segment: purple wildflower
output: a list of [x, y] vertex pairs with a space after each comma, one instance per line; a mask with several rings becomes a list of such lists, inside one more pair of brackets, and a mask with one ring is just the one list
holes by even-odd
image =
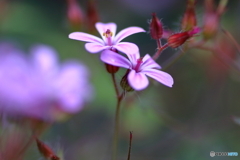
[[138, 52], [134, 54], [127, 54], [127, 55], [129, 59], [128, 59], [121, 55], [109, 50], [106, 50], [102, 52], [101, 56], [101, 60], [106, 63], [115, 66], [126, 68], [130, 70], [127, 77], [129, 84], [132, 88], [136, 90], [140, 90], [144, 89], [148, 86], [149, 82], [146, 76], [148, 76], [169, 87], [172, 87], [173, 83], [173, 78], [167, 73], [159, 70], [157, 70], [162, 68], [147, 54], [142, 58], [140, 58], [140, 56]]
[[34, 46], [30, 59], [23, 54], [10, 52], [9, 54], [0, 53], [0, 111], [10, 114], [34, 117], [46, 120], [53, 120], [58, 119], [67, 114], [75, 113], [83, 108], [86, 101], [88, 101], [91, 97], [92, 88], [88, 81], [89, 74], [85, 66], [79, 63], [71, 61], [64, 63], [61, 67], [57, 62], [56, 52], [50, 47], [42, 45]]
[[103, 23], [99, 22], [95, 24], [95, 26], [102, 38], [102, 39], [93, 35], [81, 32], [74, 32], [70, 34], [69, 35], [70, 40], [71, 39], [88, 42], [90, 42], [85, 44], [85, 46], [86, 50], [91, 53], [96, 53], [104, 50], [113, 48], [118, 50], [124, 53], [132, 52], [134, 53], [139, 51], [138, 47], [134, 43], [126, 42], [119, 42], [123, 39], [133, 34], [141, 32], [145, 32], [145, 30], [139, 27], [129, 27], [122, 30], [115, 36], [117, 25], [114, 23]]

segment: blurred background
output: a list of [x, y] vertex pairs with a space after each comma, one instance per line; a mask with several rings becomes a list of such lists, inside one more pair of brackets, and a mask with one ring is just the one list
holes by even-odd
[[[240, 152], [240, 118], [240, 98], [240, 72], [235, 68], [223, 63], [213, 53], [197, 49], [191, 49], [186, 52], [172, 65], [163, 70], [172, 75], [175, 81], [173, 88], [169, 88], [153, 81], [147, 89], [140, 92], [128, 93], [121, 108], [121, 122], [118, 160], [127, 160], [129, 132], [133, 132], [131, 160], [200, 160], [211, 159], [209, 151], [222, 152]], [[115, 94], [110, 75], [106, 73], [104, 65], [99, 59], [99, 54], [91, 54], [86, 51], [82, 42], [69, 39], [68, 34], [74, 31], [90, 32], [84, 23], [80, 26], [73, 26], [68, 16], [69, 9], [67, 0], [0, 0], [0, 42], [12, 43], [27, 52], [32, 45], [41, 44], [52, 45], [58, 52], [61, 60], [74, 59], [81, 61], [91, 70], [91, 81], [96, 91], [92, 102], [87, 104], [84, 110], [62, 122], [55, 123], [44, 133], [40, 139], [47, 143], [57, 152], [61, 149], [66, 160], [105, 160], [110, 159], [116, 101]], [[148, 31], [152, 12], [156, 12], [157, 16], [161, 19], [165, 29], [170, 29], [176, 32], [181, 32], [181, 19], [186, 8], [186, 0], [96, 0], [91, 2], [95, 4], [99, 22], [115, 22], [118, 26], [117, 31], [130, 26], [139, 26]], [[239, 30], [240, 20], [240, 1], [236, 0], [228, 3], [226, 12], [221, 18], [221, 26], [232, 34], [236, 40], [240, 43], [240, 34]], [[141, 55], [148, 53], [153, 55], [156, 50], [156, 42], [150, 37], [149, 33], [140, 33], [129, 37], [123, 41], [136, 43], [140, 49]], [[209, 45], [216, 42], [227, 55], [234, 55], [234, 61], [240, 65], [237, 49], [222, 32], [219, 32], [219, 38], [215, 39], [215, 42], [209, 41]], [[176, 53], [181, 52], [182, 48], [165, 50], [157, 61], [161, 66]], [[197, 1], [196, 12], [199, 26], [202, 25], [204, 10], [203, 1]], [[26, 156], [26, 160], [41, 159], [35, 144], [33, 144]], [[87, 13], [89, 0], [77, 0], [78, 6], [81, 10], [84, 17]], [[124, 69], [117, 74], [117, 81], [120, 82]], [[239, 157], [215, 157], [219, 159], [239, 159]], [[98, 35], [96, 31], [90, 31]]]

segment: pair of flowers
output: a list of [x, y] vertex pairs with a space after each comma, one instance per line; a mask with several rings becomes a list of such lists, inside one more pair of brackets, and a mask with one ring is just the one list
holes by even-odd
[[[98, 22], [95, 26], [102, 38], [97, 37], [86, 33], [80, 32], [74, 32], [69, 35], [69, 38], [72, 39], [88, 42], [85, 45], [86, 50], [91, 53], [101, 52], [100, 59], [105, 63], [115, 66], [126, 68], [130, 70], [127, 78], [129, 83], [132, 88], [136, 90], [140, 90], [144, 89], [148, 86], [149, 82], [146, 76], [148, 76], [169, 87], [172, 87], [173, 83], [173, 79], [168, 73], [158, 70], [162, 68], [147, 54], [142, 58], [140, 56], [138, 47], [136, 44], [128, 42], [119, 42], [128, 36], [137, 33], [141, 32], [145, 32], [145, 30], [139, 27], [130, 27], [126, 28], [121, 31], [116, 35], [115, 35], [117, 27], [115, 23], [109, 23], [103, 24], [105, 23]], [[128, 58], [125, 57], [115, 52], [115, 50], [122, 52], [126, 54]]]
[[75, 61], [69, 61], [60, 66], [57, 61], [57, 55], [54, 49], [48, 46], [42, 45], [38, 45], [32, 48], [30, 58], [19, 50], [8, 44], [0, 44], [0, 112], [6, 113], [9, 115], [17, 115], [36, 118], [44, 120], [57, 120], [68, 114], [75, 113], [83, 108], [85, 102], [89, 100], [91, 96], [92, 88], [88, 80], [89, 74], [87, 68], [82, 64]]

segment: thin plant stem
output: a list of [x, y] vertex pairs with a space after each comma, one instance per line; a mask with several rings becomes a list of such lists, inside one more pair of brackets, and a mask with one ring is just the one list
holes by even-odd
[[128, 159], [126, 160], [130, 160], [131, 151], [132, 141], [132, 132], [130, 132], [129, 146], [128, 155]]
[[[191, 46], [193, 47], [207, 51], [211, 52], [212, 53], [221, 61], [228, 66], [232, 67], [231, 68], [236, 70], [238, 74], [239, 72], [240, 74], [240, 69], [238, 64], [232, 59], [223, 52], [220, 50], [216, 48], [205, 46], [202, 44], [197, 45]], [[215, 54], [219, 52], [220, 52], [222, 53], [220, 54]]]
[[115, 73], [111, 73], [112, 80], [114, 85], [114, 88], [116, 93], [117, 99], [119, 96], [119, 92], [118, 87], [116, 82]]
[[115, 115], [115, 124], [114, 128], [113, 143], [113, 147], [112, 160], [116, 160], [118, 147], [118, 140], [119, 126], [120, 112], [120, 108], [122, 100], [124, 96], [124, 91], [118, 98], [117, 103]]
[[237, 49], [237, 50], [240, 55], [240, 46], [233, 36], [230, 32], [222, 28], [223, 29], [221, 29], [226, 36], [230, 39]]
[[157, 40], [155, 41], [157, 41], [157, 45], [158, 49], [162, 47], [161, 42], [161, 40], [159, 39]]
[[158, 48], [157, 52], [154, 54], [152, 58], [155, 60], [158, 59], [158, 58], [162, 52], [164, 50], [168, 47], [168, 43], [167, 43], [162, 46], [163, 47]]
[[172, 65], [179, 59], [183, 56], [185, 52], [181, 50], [180, 50], [171, 57], [169, 58], [171, 59], [169, 59], [160, 66], [162, 66], [162, 70], [166, 70], [165, 69], [170, 67]]

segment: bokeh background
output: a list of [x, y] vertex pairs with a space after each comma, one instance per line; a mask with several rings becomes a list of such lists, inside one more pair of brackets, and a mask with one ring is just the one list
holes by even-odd
[[[222, 152], [240, 152], [240, 125], [238, 124], [240, 115], [240, 72], [228, 65], [224, 64], [212, 53], [196, 49], [191, 49], [186, 52], [172, 65], [163, 70], [171, 74], [175, 81], [173, 88], [166, 87], [153, 81], [146, 90], [127, 94], [121, 109], [121, 122], [118, 160], [127, 160], [129, 132], [133, 132], [131, 160], [203, 160], [212, 159], [209, 151]], [[84, 50], [84, 42], [75, 41], [68, 38], [68, 34], [76, 30], [72, 29], [67, 17], [67, 0], [1, 0], [0, 17], [0, 41], [12, 43], [26, 52], [33, 45], [40, 43], [50, 45], [58, 51], [61, 61], [68, 59], [76, 59], [84, 63], [89, 69], [91, 73], [91, 79], [95, 92], [93, 100], [87, 104], [84, 110], [62, 122], [55, 123], [42, 135], [41, 139], [52, 147], [56, 152], [63, 151], [65, 160], [105, 160], [110, 159], [116, 100], [110, 75], [106, 72], [103, 64], [99, 59], [99, 54], [91, 54]], [[100, 22], [115, 22], [118, 26], [118, 31], [129, 26], [139, 26], [148, 30], [152, 12], [156, 12], [163, 24], [165, 29], [170, 29], [176, 32], [181, 31], [180, 27], [181, 19], [186, 7], [186, 0], [95, 0]], [[240, 42], [240, 34], [239, 30], [240, 20], [240, 0], [231, 0], [227, 6], [226, 12], [221, 18], [221, 26], [226, 29]], [[153, 55], [156, 50], [156, 43], [148, 33], [141, 33], [128, 37], [124, 41], [135, 42], [139, 47], [142, 55], [148, 53]], [[239, 64], [237, 49], [222, 32], [219, 32], [221, 38], [218, 39], [220, 47], [236, 55], [235, 62]], [[159, 64], [165, 66], [168, 59], [183, 49], [177, 49], [168, 49], [164, 51], [158, 61]], [[40, 159], [41, 157], [34, 143], [26, 155], [26, 160]], [[201, 26], [204, 10], [203, 1], [198, 1], [196, 10], [199, 26]], [[87, 7], [88, 0], [79, 0], [78, 3], [84, 13]], [[239, 159], [239, 157], [213, 157], [217, 159]], [[117, 81], [120, 82], [124, 69], [117, 74]]]

